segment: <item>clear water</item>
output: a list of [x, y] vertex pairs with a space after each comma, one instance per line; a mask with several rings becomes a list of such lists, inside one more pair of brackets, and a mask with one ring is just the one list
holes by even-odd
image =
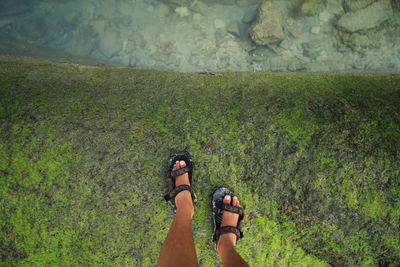
[[[96, 59], [129, 67], [181, 71], [303, 71], [385, 73], [400, 73], [400, 1], [394, 0], [280, 0], [273, 3], [276, 13], [268, 15], [273, 17], [280, 12], [282, 19], [279, 25], [282, 29], [282, 36], [275, 42], [261, 45], [254, 43], [249, 34], [254, 23], [260, 23], [261, 19], [257, 20], [257, 9], [261, 1], [256, 0], [79, 0], [0, 0], [0, 46], [3, 53], [18, 47], [39, 54], [48, 50], [57, 51], [77, 57]], [[384, 1], [384, 13], [381, 7]]]

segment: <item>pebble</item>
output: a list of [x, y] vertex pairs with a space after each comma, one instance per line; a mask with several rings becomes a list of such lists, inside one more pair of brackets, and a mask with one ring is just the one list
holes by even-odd
[[311, 33], [315, 34], [319, 34], [321, 30], [322, 29], [318, 26], [315, 26], [311, 28]]
[[329, 21], [332, 17], [332, 15], [328, 12], [330, 11], [325, 10], [319, 14], [319, 19], [324, 22], [325, 22]]
[[226, 25], [224, 21], [220, 19], [218, 19], [218, 18], [214, 20], [214, 24], [215, 28], [219, 29], [221, 28], [225, 28]]
[[233, 22], [229, 24], [226, 29], [227, 31], [228, 32], [235, 36], [240, 37], [240, 29], [238, 23], [234, 22]]
[[184, 7], [177, 7], [175, 10], [175, 11], [178, 15], [182, 17], [186, 17], [190, 15], [190, 10], [189, 12], [188, 8]]

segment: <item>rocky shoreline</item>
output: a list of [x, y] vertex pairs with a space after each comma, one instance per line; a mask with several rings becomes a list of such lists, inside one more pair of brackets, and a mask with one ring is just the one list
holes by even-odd
[[66, 52], [74, 55], [109, 61], [130, 67], [182, 71], [296, 71], [319, 72], [363, 72], [400, 73], [400, 5], [396, 1], [384, 0], [322, 0], [296, 0], [292, 1], [256, 0], [222, 0], [216, 1], [202, 0], [148, 0], [80, 1], [72, 0], [46, 1], [4, 0], [0, 5], [0, 35], [2, 39], [13, 38], [29, 44]]

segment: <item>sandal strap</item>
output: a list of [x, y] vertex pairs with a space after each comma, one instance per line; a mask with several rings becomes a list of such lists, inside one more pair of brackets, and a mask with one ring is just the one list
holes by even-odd
[[221, 202], [220, 206], [219, 204], [219, 210], [220, 208], [221, 212], [225, 210], [226, 211], [238, 214], [241, 219], [244, 215], [244, 212], [242, 207], [235, 206]]
[[213, 237], [213, 241], [216, 242], [217, 242], [220, 236], [224, 234], [233, 233], [237, 236], [236, 241], [243, 237], [243, 232], [242, 232], [237, 228], [233, 226], [224, 226], [215, 230]]
[[186, 190], [190, 191], [193, 202], [195, 199], [195, 194], [191, 186], [189, 185], [180, 185], [178, 186], [177, 186], [167, 194], [164, 197], [165, 200], [168, 201], [172, 200], [174, 202], [176, 195], [182, 191]]
[[188, 166], [172, 171], [171, 172], [171, 177], [173, 177], [174, 178], [183, 174], [191, 171], [191, 167], [189, 166]]

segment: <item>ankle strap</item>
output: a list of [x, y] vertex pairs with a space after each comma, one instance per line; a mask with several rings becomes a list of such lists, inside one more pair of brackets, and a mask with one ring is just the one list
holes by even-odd
[[223, 226], [215, 230], [213, 237], [213, 241], [216, 242], [218, 241], [220, 236], [224, 234], [233, 233], [236, 235], [236, 242], [243, 237], [243, 232], [242, 232], [237, 228], [233, 226]]
[[191, 186], [189, 185], [180, 185], [176, 187], [163, 197], [167, 201], [172, 201], [174, 204], [174, 200], [176, 196], [176, 195], [182, 191], [186, 190], [190, 191], [193, 202], [195, 201], [195, 194]]

